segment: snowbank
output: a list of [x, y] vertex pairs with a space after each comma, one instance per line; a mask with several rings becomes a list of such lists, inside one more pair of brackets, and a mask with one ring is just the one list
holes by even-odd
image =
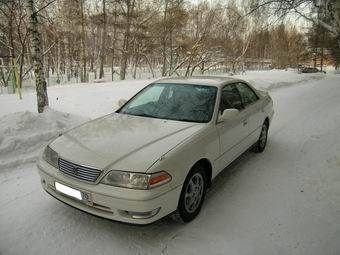
[[48, 143], [52, 138], [57, 137], [59, 133], [64, 131], [85, 121], [86, 119], [66, 113], [59, 112], [49, 109], [47, 109], [43, 114], [33, 113], [29, 111], [20, 112], [7, 115], [0, 118], [0, 169], [10, 168], [24, 163], [28, 163], [34, 161], [39, 153], [42, 147]]
[[[134, 81], [123, 81], [111, 83], [84, 84], [80, 84], [57, 86], [48, 88], [50, 107], [55, 110], [48, 109], [44, 114], [36, 114], [36, 93], [25, 91], [23, 100], [18, 100], [17, 95], [10, 95], [6, 94], [0, 95], [0, 169], [11, 167], [24, 163], [31, 162], [35, 159], [43, 145], [45, 144], [63, 130], [74, 126], [88, 119], [92, 119], [109, 113], [115, 110], [118, 106], [118, 100], [122, 98], [128, 99], [148, 84], [154, 80], [138, 80]], [[320, 73], [316, 74], [299, 74], [295, 71], [273, 70], [268, 71], [252, 71], [242, 75], [235, 75], [234, 77], [243, 79], [248, 81], [258, 88], [270, 90], [278, 87], [288, 86], [313, 80], [321, 79], [326, 76]]]
[[235, 75], [235, 77], [245, 80], [252, 84], [259, 89], [266, 90], [271, 90], [279, 88], [284, 87], [290, 86], [309, 81], [318, 80], [323, 79], [326, 75], [322, 73], [303, 73], [299, 74], [296, 70], [274, 70], [267, 71], [250, 71], [243, 75]]
[[[93, 83], [66, 85], [48, 87], [50, 107], [55, 110], [62, 112], [66, 112], [92, 119], [110, 113], [118, 107], [118, 100], [122, 98], [128, 99], [144, 87], [155, 80], [153, 79], [144, 80], [124, 81], [100, 83]], [[238, 75], [232, 76], [248, 81], [256, 87], [260, 89], [271, 90], [275, 88], [279, 88], [284, 86], [288, 86], [313, 80], [321, 79], [328, 76], [321, 73], [313, 74], [299, 74], [295, 71], [291, 70], [286, 71], [282, 70], [271, 70], [269, 71], [250, 71], [243, 75]], [[28, 111], [37, 112], [36, 100], [36, 96], [35, 92], [24, 91], [23, 100], [18, 100], [18, 95], [0, 94], [0, 116], [16, 112], [30, 110]]]

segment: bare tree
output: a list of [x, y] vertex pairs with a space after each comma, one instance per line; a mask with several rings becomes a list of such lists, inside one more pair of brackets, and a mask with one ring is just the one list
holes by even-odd
[[82, 62], [81, 77], [81, 82], [86, 82], [88, 81], [87, 76], [87, 63], [86, 44], [86, 40], [85, 21], [85, 15], [84, 11], [85, 7], [84, 4], [84, 0], [79, 0], [80, 4], [79, 9], [80, 7], [80, 13], [81, 31], [81, 58]]
[[125, 80], [127, 69], [128, 60], [130, 55], [130, 45], [131, 31], [132, 21], [134, 17], [134, 12], [136, 0], [126, 0], [121, 2], [121, 7], [123, 11], [123, 14], [125, 18], [125, 29], [123, 39], [122, 52], [120, 70], [120, 78], [121, 80]]
[[[269, 67], [268, 63], [274, 67], [295, 66], [304, 59], [307, 48], [303, 33], [290, 25], [282, 18], [290, 13], [294, 13], [327, 28], [335, 39], [338, 32], [339, 4], [334, 0], [321, 1], [313, 0], [245, 0], [241, 1], [230, 0], [226, 5], [204, 1], [194, 2], [179, 0], [142, 1], [138, 0], [39, 0], [38, 6], [43, 8], [33, 12], [40, 35], [39, 39], [40, 51], [45, 47], [45, 52], [37, 52], [44, 57], [46, 65], [43, 71], [49, 82], [56, 78], [58, 84], [63, 79], [63, 75], [67, 75], [67, 81], [80, 77], [80, 82], [87, 82], [93, 73], [96, 80], [98, 70], [99, 77], [103, 79], [106, 68], [111, 67], [112, 81], [116, 72], [120, 79], [125, 79], [128, 74], [134, 78], [141, 77], [138, 73], [147, 72], [153, 77], [161, 75], [192, 75], [196, 73], [237, 71], [242, 68], [256, 65], [260, 68]], [[6, 57], [1, 60], [4, 66], [0, 72], [2, 84], [8, 80], [7, 70], [14, 65], [18, 65], [20, 83], [32, 73], [37, 54], [33, 51], [38, 43], [27, 36], [27, 25], [28, 9], [23, 0], [0, 1], [0, 31], [0, 53], [5, 56], [13, 56], [12, 60]], [[55, 2], [53, 8], [49, 4]]]
[[48, 106], [48, 98], [47, 91], [46, 82], [44, 74], [43, 51], [42, 42], [42, 36], [40, 30], [40, 25], [38, 21], [38, 11], [35, 9], [34, 0], [27, 0], [27, 4], [26, 9], [29, 20], [29, 24], [28, 31], [30, 32], [32, 44], [32, 59], [34, 66], [36, 85], [37, 100], [38, 112], [41, 113], [43, 112], [45, 107]]
[[104, 65], [106, 50], [106, 45], [107, 29], [106, 4], [106, 0], [102, 0], [102, 22], [103, 26], [101, 40], [102, 40], [101, 42], [100, 67], [99, 77], [100, 79], [104, 77]]
[[274, 10], [274, 15], [284, 16], [290, 13], [295, 13], [299, 15], [309, 21], [315, 24], [319, 24], [327, 30], [337, 39], [340, 48], [340, 1], [336, 0], [258, 0], [245, 0], [249, 3], [250, 9], [247, 15], [255, 13], [260, 13], [258, 12], [267, 9]]

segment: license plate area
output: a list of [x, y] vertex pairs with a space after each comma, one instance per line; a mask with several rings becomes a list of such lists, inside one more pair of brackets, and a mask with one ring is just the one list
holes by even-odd
[[70, 187], [65, 185], [58, 182], [55, 182], [55, 187], [56, 191], [74, 199], [78, 201], [84, 202], [84, 203], [88, 204], [92, 204], [90, 194], [87, 193]]

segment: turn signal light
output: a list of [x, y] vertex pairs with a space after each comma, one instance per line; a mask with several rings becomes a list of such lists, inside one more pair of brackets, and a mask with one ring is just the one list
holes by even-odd
[[149, 187], [152, 188], [166, 183], [170, 181], [171, 181], [171, 176], [167, 173], [163, 171], [164, 172], [159, 172], [151, 175], [149, 181]]

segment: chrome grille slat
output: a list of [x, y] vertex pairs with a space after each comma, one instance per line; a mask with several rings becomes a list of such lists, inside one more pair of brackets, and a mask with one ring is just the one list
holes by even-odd
[[[92, 176], [96, 176], [98, 173], [92, 173], [92, 172], [84, 170], [85, 169], [79, 168], [78, 169], [79, 172], [83, 172], [85, 174]], [[73, 172], [73, 167], [69, 166], [66, 166], [62, 164], [59, 165], [65, 169], [65, 170], [69, 170], [69, 171]], [[100, 173], [99, 171], [99, 175]]]
[[[78, 170], [77, 171], [85, 174], [93, 176], [96, 176], [101, 173], [91, 173], [86, 171], [82, 171], [84, 170], [78, 168]], [[73, 172], [73, 168], [69, 167], [66, 167], [62, 166], [65, 170], [69, 170], [69, 171]]]
[[66, 161], [62, 159], [61, 160], [59, 163], [65, 166], [69, 166], [72, 167], [76, 165], [79, 169], [84, 169], [86, 171], [99, 173], [102, 171], [100, 170], [88, 167], [83, 166], [68, 162], [64, 162]]
[[60, 160], [60, 164], [67, 167], [71, 167], [76, 166], [80, 169], [82, 169], [86, 171], [93, 172], [98, 172], [98, 173], [102, 171], [95, 169], [94, 169], [87, 167], [82, 166], [75, 164], [71, 164], [63, 162], [65, 160], [61, 161]]
[[78, 171], [79, 172], [74, 173], [70, 171], [62, 171], [65, 173], [70, 175], [75, 176], [80, 179], [86, 179], [88, 181], [95, 181], [97, 178], [97, 176], [90, 176], [82, 173]]
[[89, 178], [95, 178], [98, 176], [96, 175], [88, 175], [83, 173], [82, 174], [79, 170], [76, 175], [71, 171], [68, 170], [68, 171], [65, 171], [65, 174], [67, 172], [68, 174], [76, 176], [83, 176]]
[[77, 170], [77, 172], [75, 173], [72, 171], [68, 169], [63, 168], [62, 166], [60, 169], [60, 170], [65, 173], [75, 177], [79, 179], [81, 179], [92, 182], [96, 181], [96, 180], [100, 174], [93, 175], [89, 175], [82, 172], [80, 171], [82, 170]]
[[59, 170], [64, 173], [80, 180], [83, 180], [89, 182], [95, 182], [98, 178], [102, 172], [102, 170], [80, 165], [70, 162], [61, 158], [60, 157], [58, 161], [59, 165]]

